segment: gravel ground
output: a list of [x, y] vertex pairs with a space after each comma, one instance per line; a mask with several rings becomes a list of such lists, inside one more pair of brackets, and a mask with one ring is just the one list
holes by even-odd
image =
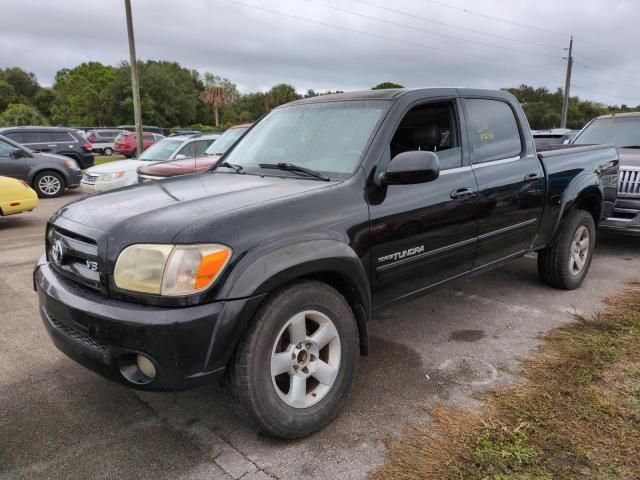
[[34, 212], [0, 219], [0, 478], [154, 478], [234, 478], [239, 479], [360, 478], [384, 460], [384, 437], [401, 434], [407, 423], [429, 423], [428, 408], [439, 402], [473, 406], [472, 393], [518, 379], [511, 373], [538, 344], [539, 335], [572, 319], [572, 312], [589, 313], [601, 308], [603, 298], [616, 291], [640, 269], [640, 243], [638, 239], [602, 234], [587, 281], [581, 289], [569, 292], [552, 289], [538, 283], [535, 258], [532, 254], [488, 274], [457, 281], [420, 299], [380, 313], [371, 321], [371, 355], [361, 360], [359, 379], [347, 408], [335, 422], [311, 438], [292, 442], [275, 441], [255, 433], [229, 411], [226, 398], [217, 384], [178, 393], [140, 393], [112, 383], [80, 367], [54, 348], [41, 325], [31, 278], [32, 266], [43, 250], [44, 228], [47, 218], [65, 203], [82, 198], [78, 192], [71, 192], [57, 199], [43, 200]]

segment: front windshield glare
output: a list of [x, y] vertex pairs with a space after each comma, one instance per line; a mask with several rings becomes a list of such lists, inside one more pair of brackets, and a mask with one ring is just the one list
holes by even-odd
[[226, 162], [249, 168], [259, 168], [259, 163], [290, 163], [320, 172], [344, 174], [353, 172], [368, 141], [383, 114], [388, 108], [388, 103], [381, 101], [344, 101], [296, 105], [276, 109], [255, 126], [225, 158]]
[[640, 146], [640, 117], [614, 117], [594, 120], [591, 124], [584, 129], [578, 137], [574, 140], [573, 144], [612, 144], [616, 147], [635, 146]]
[[207, 148], [204, 154], [211, 155], [221, 155], [225, 153], [236, 141], [246, 130], [246, 128], [231, 128], [226, 131]]
[[157, 161], [168, 160], [169, 158], [183, 142], [182, 141], [168, 140], [162, 140], [156, 143], [155, 143], [145, 150], [138, 158], [138, 160], [151, 161]]

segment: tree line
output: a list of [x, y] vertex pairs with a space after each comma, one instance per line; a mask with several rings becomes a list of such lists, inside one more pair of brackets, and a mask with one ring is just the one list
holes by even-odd
[[[71, 69], [62, 69], [57, 72], [52, 87], [41, 86], [34, 74], [17, 67], [0, 69], [0, 126], [48, 124], [82, 127], [93, 126], [109, 126], [133, 123], [133, 108], [131, 90], [130, 65], [125, 61], [117, 66], [105, 65], [98, 62], [85, 62]], [[209, 72], [202, 75], [197, 71], [188, 69], [175, 62], [150, 60], [138, 62], [142, 115], [143, 123], [167, 128], [188, 127], [204, 130], [223, 129], [235, 124], [252, 122], [276, 106], [301, 98], [336, 92], [317, 92], [311, 89], [301, 95], [292, 85], [285, 83], [275, 85], [266, 92], [240, 92], [232, 81]], [[516, 88], [507, 88], [522, 104], [533, 129], [547, 129], [559, 126], [563, 94], [561, 88], [552, 93], [545, 87], [538, 88], [522, 85]], [[625, 105], [611, 106], [571, 96], [568, 123], [570, 128], [580, 128], [590, 119], [600, 114], [632, 110]], [[402, 88], [400, 84], [384, 82], [372, 88]]]

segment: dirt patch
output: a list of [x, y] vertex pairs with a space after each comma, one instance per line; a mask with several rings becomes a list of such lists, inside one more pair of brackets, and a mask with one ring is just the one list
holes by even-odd
[[449, 335], [449, 341], [460, 342], [475, 342], [480, 340], [486, 337], [485, 331], [481, 330], [456, 330]]
[[[563, 478], [586, 479], [640, 478], [640, 316], [640, 282], [634, 282], [627, 291], [608, 300], [604, 311], [590, 319], [578, 317], [576, 322], [556, 330], [546, 336], [538, 355], [525, 362], [521, 373], [526, 381], [520, 384], [494, 390], [483, 396], [483, 406], [477, 410], [471, 411], [442, 406], [432, 409], [434, 423], [428, 426], [418, 425], [408, 428], [404, 440], [391, 440], [385, 466], [371, 475], [376, 479], [540, 479]], [[448, 365], [454, 373], [464, 376], [474, 363], [460, 362]]]

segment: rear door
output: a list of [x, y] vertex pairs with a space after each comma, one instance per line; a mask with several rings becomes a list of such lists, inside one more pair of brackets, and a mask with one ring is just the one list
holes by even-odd
[[509, 102], [493, 98], [465, 98], [464, 103], [472, 168], [478, 184], [478, 250], [473, 269], [481, 268], [511, 257], [523, 254], [533, 243], [542, 214], [544, 199], [544, 173], [540, 162], [532, 148], [528, 148], [525, 134], [529, 126], [519, 124], [517, 116]]
[[476, 214], [476, 183], [464, 146], [464, 125], [460, 120], [460, 102], [454, 97], [436, 99], [410, 106], [397, 126], [379, 165], [379, 171], [384, 171], [392, 157], [402, 152], [416, 150], [434, 151], [441, 161], [440, 177], [431, 182], [413, 185], [389, 185], [380, 193], [379, 198], [369, 197], [371, 224], [371, 269], [373, 274], [374, 308], [420, 292], [437, 284], [470, 271], [475, 252], [477, 223]]

